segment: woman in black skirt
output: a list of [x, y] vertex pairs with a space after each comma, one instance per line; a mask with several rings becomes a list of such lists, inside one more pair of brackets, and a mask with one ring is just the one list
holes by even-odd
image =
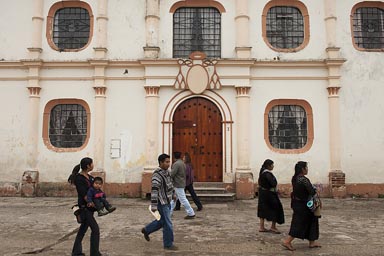
[[[267, 158], [264, 162], [260, 170], [258, 182], [259, 187], [258, 196], [258, 210], [257, 214], [260, 219], [260, 225], [259, 232], [271, 232], [276, 234], [280, 234], [280, 231], [276, 227], [276, 223], [280, 224], [284, 224], [284, 213], [283, 208], [278, 195], [277, 186], [277, 181], [275, 177], [272, 172], [274, 165], [273, 161]], [[265, 228], [264, 224], [265, 220], [272, 222], [269, 230]]]
[[282, 246], [291, 251], [295, 250], [291, 243], [295, 238], [305, 239], [309, 240], [309, 248], [317, 248], [322, 246], [315, 242], [319, 237], [319, 223], [318, 218], [310, 210], [307, 206], [308, 199], [316, 194], [316, 190], [311, 183], [309, 179], [304, 176], [308, 174], [308, 166], [307, 162], [299, 161], [295, 166], [295, 173], [292, 180], [293, 191], [291, 195], [291, 206], [293, 210], [293, 214], [290, 228], [289, 235], [283, 242]]

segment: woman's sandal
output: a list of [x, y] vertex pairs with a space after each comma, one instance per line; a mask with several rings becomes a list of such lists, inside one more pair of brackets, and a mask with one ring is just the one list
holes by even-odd
[[281, 234], [281, 232], [280, 231], [276, 229], [277, 230], [271, 229], [268, 231], [275, 234]]
[[286, 249], [290, 251], [295, 251], [296, 249], [291, 246], [293, 245], [289, 244], [285, 244], [284, 241], [281, 245]]
[[269, 232], [269, 230], [267, 229], [260, 229], [259, 232]]
[[315, 244], [313, 245], [309, 245], [309, 248], [313, 249], [314, 248], [319, 248], [323, 247], [319, 244]]

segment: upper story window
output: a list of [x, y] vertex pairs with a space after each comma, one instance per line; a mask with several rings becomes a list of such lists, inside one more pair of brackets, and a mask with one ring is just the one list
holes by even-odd
[[351, 17], [353, 38], [354, 46], [359, 50], [370, 50], [374, 51], [380, 50], [384, 50], [384, 2], [364, 2], [353, 6]]
[[288, 0], [286, 1], [272, 1], [265, 6], [263, 13], [263, 37], [265, 42], [273, 49], [277, 51], [290, 52], [297, 51], [305, 47], [309, 40], [309, 19], [307, 9], [301, 2]]
[[265, 114], [266, 122], [266, 131], [265, 138], [269, 147], [275, 151], [283, 153], [300, 153], [308, 150], [312, 143], [313, 139], [313, 129], [312, 112], [311, 108], [307, 102], [300, 100], [276, 100], [268, 104]]
[[89, 138], [90, 116], [88, 105], [83, 100], [60, 99], [62, 100], [54, 100], [49, 102], [45, 108], [43, 124], [43, 138], [46, 145], [55, 151], [77, 151], [85, 146]]
[[60, 51], [78, 51], [84, 49], [90, 42], [92, 36], [93, 24], [93, 18], [91, 10], [88, 4], [80, 1], [63, 1], [53, 5], [50, 10], [47, 20], [47, 38], [50, 46], [54, 49]]
[[210, 58], [221, 58], [221, 13], [216, 8], [210, 7], [181, 7], [174, 12], [173, 19], [173, 58], [186, 58], [193, 52], [198, 51], [203, 52]]

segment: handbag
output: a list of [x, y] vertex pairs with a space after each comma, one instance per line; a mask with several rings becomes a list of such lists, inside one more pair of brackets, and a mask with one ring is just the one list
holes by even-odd
[[315, 216], [320, 217], [321, 215], [321, 211], [320, 213], [321, 207], [321, 201], [319, 195], [316, 193], [314, 196], [310, 197], [306, 204], [309, 210], [314, 213]]
[[85, 218], [84, 217], [84, 208], [79, 207], [77, 204], [75, 205], [74, 205], [70, 208], [73, 210], [73, 214], [75, 215], [77, 222], [78, 223], [80, 224], [83, 223]]

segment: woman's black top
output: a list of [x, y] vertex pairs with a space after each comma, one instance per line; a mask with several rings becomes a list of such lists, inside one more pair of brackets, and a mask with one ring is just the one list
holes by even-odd
[[316, 191], [309, 179], [304, 176], [298, 176], [293, 184], [293, 195], [294, 199], [303, 201], [307, 201], [311, 195], [312, 196], [315, 195]]
[[264, 189], [269, 190], [272, 188], [275, 188], [277, 185], [277, 181], [275, 177], [271, 172], [267, 171], [264, 171], [260, 174], [258, 182], [260, 187]]
[[84, 176], [80, 174], [77, 174], [75, 178], [74, 184], [75, 184], [78, 195], [78, 205], [81, 206], [85, 207], [87, 204], [86, 200], [85, 199], [86, 196], [89, 188], [92, 186], [94, 178], [93, 177], [89, 175], [89, 179], [88, 179]]

